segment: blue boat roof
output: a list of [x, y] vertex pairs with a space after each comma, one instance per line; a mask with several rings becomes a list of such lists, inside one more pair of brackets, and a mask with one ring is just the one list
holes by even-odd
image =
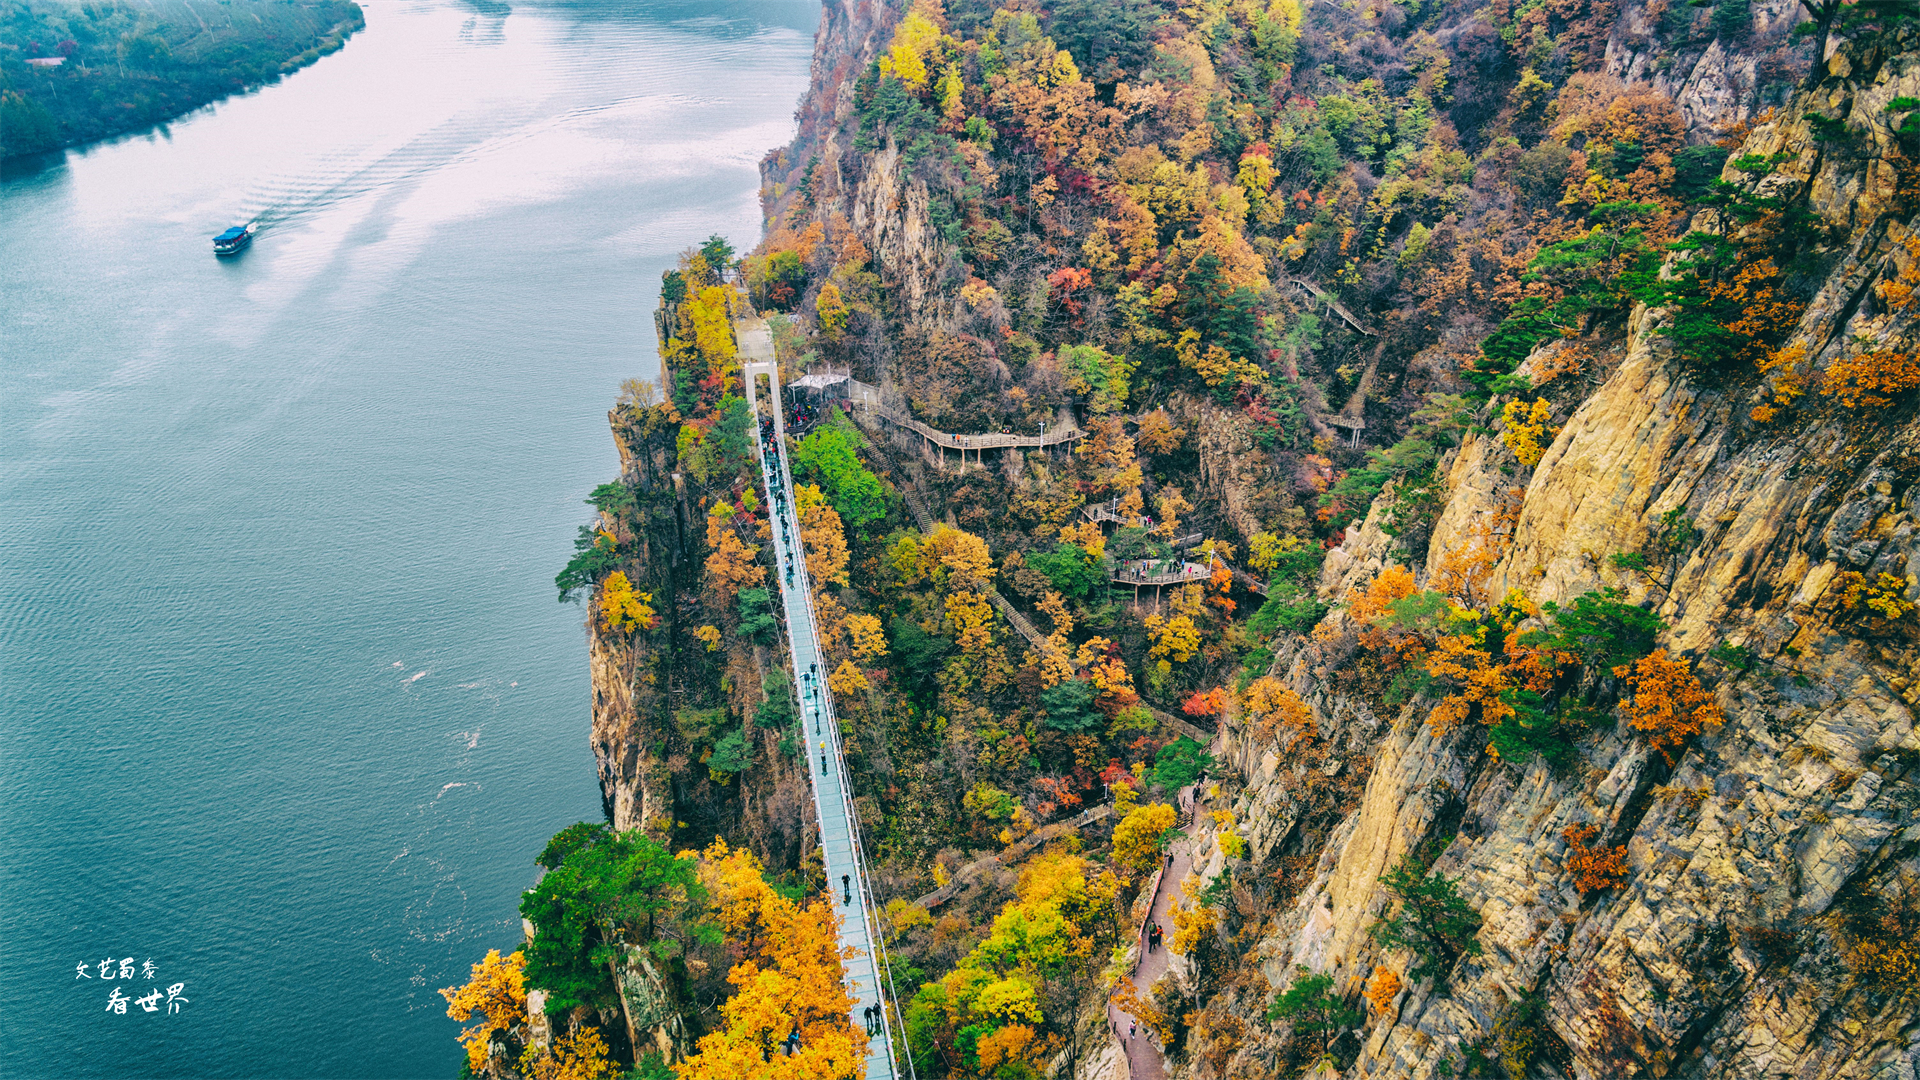
[[227, 240], [236, 239], [246, 234], [247, 230], [243, 227], [232, 227], [213, 239], [220, 240]]

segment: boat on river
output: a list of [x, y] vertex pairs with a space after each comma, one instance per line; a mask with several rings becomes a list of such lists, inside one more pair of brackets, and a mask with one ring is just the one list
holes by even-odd
[[219, 256], [236, 254], [248, 247], [252, 240], [252, 234], [248, 226], [234, 226], [213, 238], [214, 253]]

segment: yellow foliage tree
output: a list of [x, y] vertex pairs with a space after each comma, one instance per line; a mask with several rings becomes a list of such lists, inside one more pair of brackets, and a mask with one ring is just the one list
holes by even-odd
[[604, 627], [609, 630], [622, 631], [638, 628], [651, 629], [658, 625], [658, 615], [650, 605], [652, 597], [650, 593], [636, 592], [624, 572], [615, 570], [604, 580], [598, 601], [599, 609]]
[[722, 643], [722, 635], [718, 628], [712, 625], [703, 625], [694, 629], [694, 636], [703, 643], [709, 652], [719, 651]]
[[1026, 979], [1012, 977], [990, 983], [981, 988], [972, 1005], [975, 1012], [1003, 1021], [1042, 1021], [1043, 1017], [1034, 988]]
[[971, 590], [988, 586], [995, 573], [989, 549], [983, 538], [948, 525], [938, 525], [927, 538], [921, 548], [937, 565], [947, 570], [949, 587]]
[[1190, 328], [1181, 332], [1174, 347], [1182, 365], [1198, 374], [1208, 386], [1212, 387], [1257, 382], [1264, 374], [1257, 364], [1234, 357], [1218, 344], [1209, 344], [1203, 354], [1199, 349], [1200, 332]]
[[815, 309], [820, 330], [828, 340], [837, 340], [845, 328], [850, 312], [837, 285], [830, 281], [822, 284], [816, 299]]
[[1053, 627], [1050, 638], [1057, 648], [1064, 648], [1075, 624], [1064, 597], [1056, 591], [1048, 590], [1036, 604], [1037, 609], [1049, 616]]
[[1689, 661], [1671, 659], [1662, 647], [1633, 664], [1614, 668], [1615, 675], [1629, 678], [1633, 696], [1623, 707], [1632, 728], [1646, 733], [1650, 746], [1661, 751], [1670, 764], [1677, 759], [1673, 750], [1683, 745], [1689, 737], [1720, 721], [1721, 713], [1717, 704], [1692, 674]]
[[617, 1075], [620, 1067], [608, 1057], [608, 1046], [596, 1027], [581, 1025], [552, 1040], [551, 1045], [544, 1049], [527, 1048], [520, 1059], [520, 1070], [527, 1080], [607, 1080]]
[[1532, 468], [1544, 457], [1546, 448], [1561, 429], [1550, 426], [1552, 406], [1544, 397], [1529, 405], [1518, 400], [1507, 402], [1502, 414], [1503, 429], [1500, 439], [1513, 453], [1522, 466]]
[[1285, 727], [1300, 731], [1310, 736], [1316, 731], [1311, 709], [1293, 690], [1280, 680], [1269, 676], [1264, 676], [1251, 682], [1245, 691], [1244, 710], [1253, 727], [1257, 740], [1269, 739], [1278, 728]]
[[1309, 542], [1300, 537], [1291, 535], [1280, 536], [1268, 531], [1256, 532], [1249, 540], [1248, 566], [1263, 574], [1270, 573], [1277, 567], [1281, 558], [1306, 547]]
[[908, 587], [917, 584], [925, 578], [927, 570], [923, 564], [925, 560], [919, 539], [910, 534], [903, 534], [888, 548], [883, 558], [884, 564], [893, 576], [897, 586]]
[[1165, 539], [1172, 539], [1180, 526], [1180, 514], [1193, 508], [1192, 504], [1184, 498], [1184, 494], [1178, 486], [1168, 485], [1155, 496], [1154, 502], [1155, 508], [1161, 520], [1151, 531]]
[[1170, 951], [1182, 955], [1191, 955], [1194, 949], [1219, 927], [1218, 912], [1203, 901], [1196, 878], [1190, 876], [1182, 882], [1180, 900], [1176, 901], [1170, 913], [1176, 930], [1167, 945]]
[[472, 965], [470, 982], [462, 986], [446, 988], [439, 991], [449, 1002], [448, 1017], [464, 1024], [478, 1012], [482, 1022], [462, 1030], [458, 1039], [466, 1049], [470, 1070], [477, 1075], [486, 1072], [491, 1054], [490, 1042], [495, 1033], [512, 1034], [527, 1021], [526, 992], [524, 986], [525, 955], [518, 949], [503, 959], [497, 950], [489, 950], [481, 962]]
[[[762, 876], [760, 864], [748, 850], [730, 850], [718, 840], [704, 854], [700, 874], [713, 899], [721, 925], [730, 940], [742, 946], [745, 957], [728, 972], [735, 992], [720, 1008], [723, 1027], [700, 1038], [695, 1054], [675, 1068], [681, 1080], [848, 1080], [859, 1071], [867, 1038], [850, 1023], [853, 999], [847, 992], [834, 912], [828, 903], [804, 908], [773, 891]], [[777, 1051], [795, 1029], [801, 1034], [801, 1049], [791, 1056]]]
[[916, 89], [925, 89], [930, 79], [926, 62], [939, 46], [941, 35], [937, 5], [920, 0], [899, 23], [886, 53], [879, 58], [881, 75], [897, 77]]
[[711, 286], [700, 290], [697, 296], [688, 301], [688, 314], [692, 323], [695, 347], [705, 361], [711, 373], [729, 373], [737, 367], [735, 344], [732, 329], [730, 303], [734, 292], [726, 286]]
[[984, 594], [971, 592], [953, 592], [945, 600], [945, 613], [949, 629], [955, 634], [957, 643], [964, 653], [974, 654], [986, 649], [992, 642], [990, 627], [993, 609]]
[[1061, 529], [1059, 537], [1061, 542], [1080, 546], [1091, 558], [1100, 559], [1105, 553], [1106, 539], [1099, 524], [1094, 522], [1084, 522], [1077, 525], [1069, 525]]
[[828, 679], [828, 686], [833, 693], [843, 695], [868, 692], [872, 687], [861, 669], [850, 660], [844, 660]]
[[851, 614], [845, 619], [845, 627], [850, 639], [852, 651], [856, 658], [864, 660], [887, 656], [889, 651], [880, 620], [873, 615]]
[[1185, 663], [1199, 651], [1200, 633], [1192, 618], [1184, 613], [1169, 618], [1149, 614], [1143, 621], [1151, 641], [1149, 656], [1166, 666], [1169, 661]]
[[1845, 609], [1890, 621], [1900, 619], [1916, 610], [1916, 605], [1905, 596], [1908, 587], [1907, 580], [1897, 575], [1881, 571], [1873, 581], [1854, 571], [1845, 571], [1835, 577], [1833, 587], [1840, 597], [1840, 604]]
[[1177, 813], [1172, 806], [1160, 802], [1135, 807], [1115, 828], [1113, 835], [1113, 856], [1115, 864], [1133, 873], [1141, 873], [1158, 865], [1161, 854], [1160, 837], [1177, 822]]

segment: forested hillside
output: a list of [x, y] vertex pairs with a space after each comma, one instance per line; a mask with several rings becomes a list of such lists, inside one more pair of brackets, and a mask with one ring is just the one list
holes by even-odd
[[[805, 372], [851, 373], [879, 402], [822, 411], [792, 443], [804, 540], [856, 792], [886, 911], [900, 1050], [921, 1077], [1616, 1076], [1885, 1076], [1912, 1062], [1920, 908], [1917, 570], [1920, 29], [1908, 4], [1597, 0], [956, 3], [907, 6], [828, 5], [797, 139], [763, 163], [766, 240], [742, 259], [715, 238], [662, 282], [660, 384], [631, 383], [611, 418], [623, 461], [560, 584], [590, 598], [595, 748], [614, 843], [701, 875], [744, 845], [773, 889], [815, 916], [833, 906], [810, 832], [804, 733], [795, 730], [732, 320], [765, 314], [788, 382]], [[544, 1001], [557, 1030], [604, 1030], [645, 1075], [835, 1076], [778, 1051], [801, 1016], [755, 996], [768, 963], [750, 926], [699, 920], [710, 890], [671, 893], [693, 929], [664, 935], [613, 872], [581, 868], [577, 894], [601, 914], [575, 931], [535, 912], [526, 985], [558, 988], [565, 963], [597, 986]], [[546, 1035], [509, 1023], [475, 1069], [538, 1068]], [[934, 431], [965, 438], [1077, 431], [1062, 446], [932, 452]]]
[[364, 26], [364, 16], [352, 0], [320, 0], [314, 3], [268, 0], [113, 0], [99, 3], [67, 3], [56, 0], [6, 0], [0, 7], [0, 158], [78, 144], [168, 121], [220, 98], [270, 82], [340, 48], [349, 35]]

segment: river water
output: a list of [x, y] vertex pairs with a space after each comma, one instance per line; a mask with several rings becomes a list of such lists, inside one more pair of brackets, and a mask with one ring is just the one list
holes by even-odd
[[[622, 379], [656, 372], [651, 316], [660, 275], [678, 251], [720, 231], [744, 249], [759, 235], [755, 162], [789, 136], [819, 14], [818, 0], [514, 4], [371, 1], [365, 31], [311, 69], [148, 134], [16, 167], [0, 183], [0, 858], [0, 1074], [9, 1077], [452, 1077], [462, 1060], [441, 996], [488, 949], [518, 942], [517, 900], [546, 837], [601, 810], [587, 738], [589, 695], [580, 607], [555, 604], [552, 582], [588, 512], [581, 498], [618, 468], [604, 417]], [[253, 218], [259, 239], [238, 259], [215, 260], [208, 237]]]

